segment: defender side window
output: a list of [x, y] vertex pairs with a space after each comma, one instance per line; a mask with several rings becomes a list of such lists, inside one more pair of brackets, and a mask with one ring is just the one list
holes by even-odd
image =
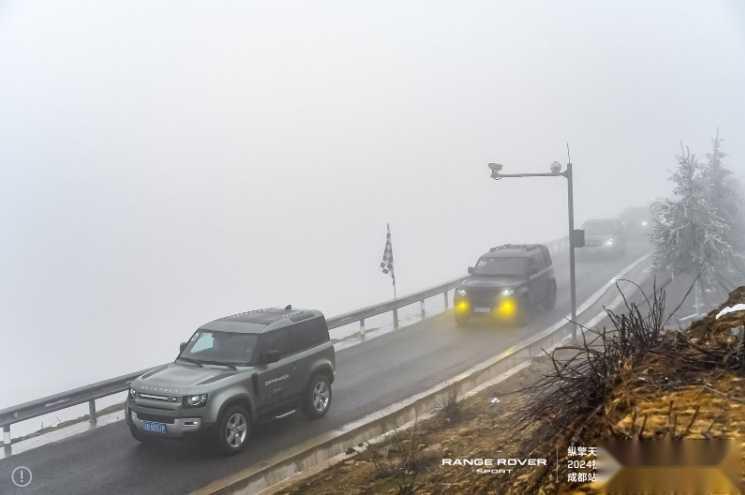
[[327, 329], [324, 318], [314, 318], [294, 325], [289, 328], [289, 353], [297, 353], [321, 344], [329, 340]]
[[317, 346], [330, 340], [330, 338], [325, 318], [319, 317], [308, 322], [308, 333], [311, 346]]
[[307, 337], [308, 334], [307, 329], [307, 322], [301, 322], [294, 325], [289, 328], [289, 353], [293, 354], [301, 352], [310, 347]]
[[288, 335], [287, 328], [282, 328], [263, 334], [261, 338], [260, 352], [263, 353], [270, 350], [277, 350], [280, 354], [281, 359], [289, 354]]

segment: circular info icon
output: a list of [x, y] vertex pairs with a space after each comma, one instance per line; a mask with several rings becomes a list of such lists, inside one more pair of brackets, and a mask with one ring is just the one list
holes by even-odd
[[11, 475], [11, 480], [13, 484], [17, 487], [22, 488], [29, 486], [32, 480], [32, 472], [28, 467], [24, 466], [18, 466], [12, 470]]

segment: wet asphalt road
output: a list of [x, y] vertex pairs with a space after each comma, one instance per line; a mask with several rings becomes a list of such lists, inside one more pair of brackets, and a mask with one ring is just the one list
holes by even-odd
[[[555, 310], [537, 316], [524, 328], [456, 328], [450, 313], [435, 317], [343, 350], [337, 353], [337, 379], [334, 385], [334, 402], [326, 418], [313, 422], [308, 421], [301, 415], [296, 415], [262, 426], [254, 435], [248, 448], [242, 454], [229, 458], [214, 457], [194, 444], [171, 442], [146, 447], [133, 440], [123, 422], [110, 425], [0, 461], [0, 494], [56, 494], [159, 495], [187, 493], [253, 464], [258, 463], [289, 447], [350, 422], [428, 388], [467, 369], [526, 337], [550, 326], [569, 312], [568, 277], [565, 264], [557, 264], [558, 299]], [[578, 303], [583, 301], [641, 254], [644, 248], [639, 246], [629, 249], [624, 257], [613, 260], [580, 262], [577, 266]], [[34, 475], [31, 485], [21, 490], [10, 483], [10, 471], [18, 465], [28, 466]]]

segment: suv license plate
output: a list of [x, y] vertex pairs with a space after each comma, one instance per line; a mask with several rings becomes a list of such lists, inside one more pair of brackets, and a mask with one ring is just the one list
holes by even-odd
[[166, 424], [157, 422], [147, 421], [143, 421], [143, 430], [147, 432], [159, 433], [163, 434], [167, 433], [167, 428]]
[[488, 313], [492, 310], [490, 308], [486, 307], [474, 307], [473, 311], [475, 312], [473, 313]]

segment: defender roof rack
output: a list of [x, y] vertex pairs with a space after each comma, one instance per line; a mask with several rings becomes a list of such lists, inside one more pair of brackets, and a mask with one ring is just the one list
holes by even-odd
[[247, 311], [223, 317], [209, 322], [199, 327], [214, 330], [223, 330], [261, 332], [291, 324], [308, 319], [322, 316], [321, 312], [317, 310], [302, 309], [290, 308], [275, 308], [272, 307]]

